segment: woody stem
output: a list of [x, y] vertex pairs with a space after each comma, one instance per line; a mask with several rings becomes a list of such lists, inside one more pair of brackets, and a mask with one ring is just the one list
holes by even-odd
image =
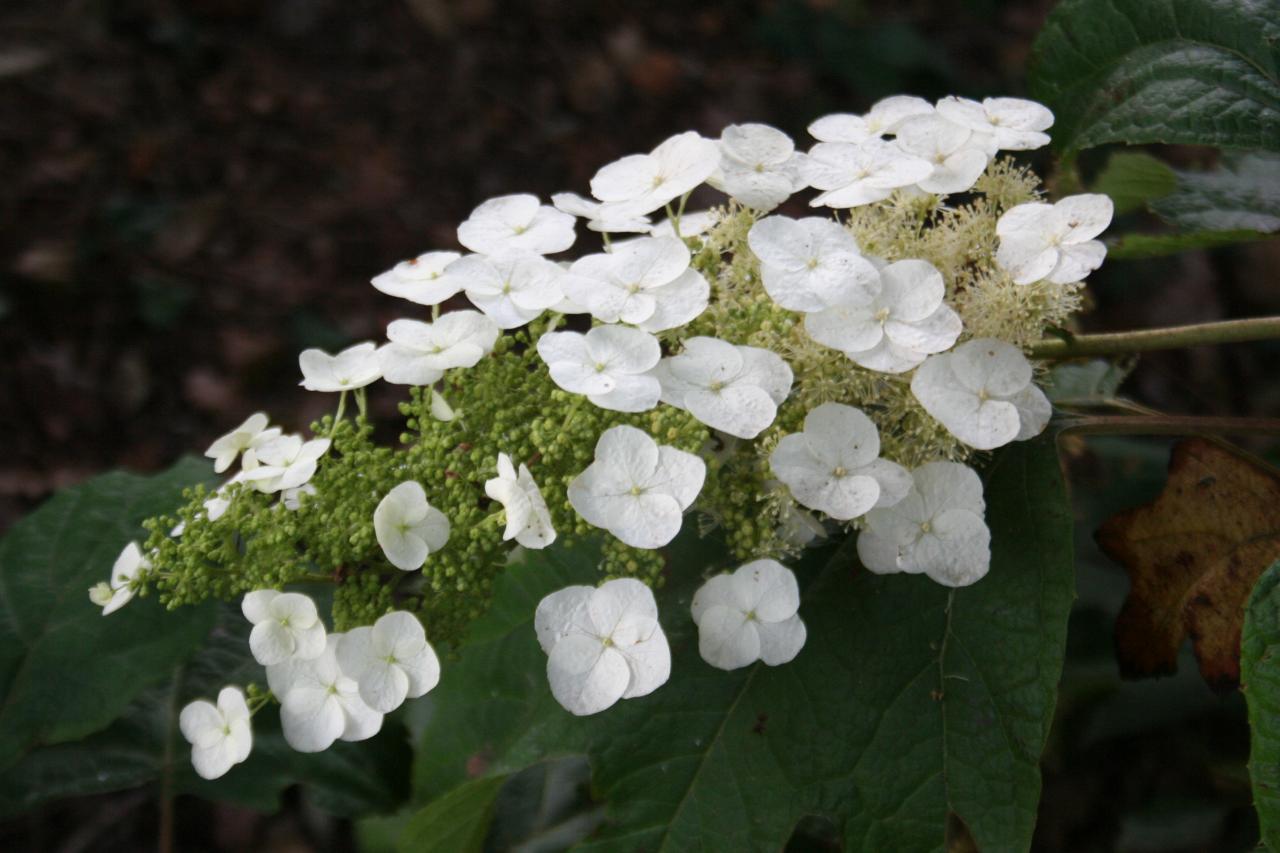
[[1280, 338], [1280, 316], [1241, 319], [1123, 332], [1077, 335], [1066, 338], [1051, 338], [1038, 341], [1030, 345], [1028, 354], [1033, 358], [1048, 359], [1065, 359], [1084, 356], [1110, 356], [1157, 350], [1229, 343], [1247, 342]]

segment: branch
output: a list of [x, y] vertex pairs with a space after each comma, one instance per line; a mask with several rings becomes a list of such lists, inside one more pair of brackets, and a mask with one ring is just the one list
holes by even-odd
[[1079, 335], [1064, 339], [1054, 338], [1041, 340], [1029, 346], [1029, 354], [1032, 358], [1049, 359], [1065, 359], [1083, 356], [1109, 356], [1165, 349], [1254, 341], [1280, 338], [1280, 316], [1242, 319], [1124, 332]]

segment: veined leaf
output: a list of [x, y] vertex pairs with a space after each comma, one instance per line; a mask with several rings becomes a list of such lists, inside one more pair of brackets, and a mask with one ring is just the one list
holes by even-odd
[[1251, 735], [1250, 773], [1263, 842], [1269, 850], [1280, 849], [1280, 563], [1274, 563], [1260, 578], [1249, 599], [1242, 636], [1242, 688], [1247, 701]]

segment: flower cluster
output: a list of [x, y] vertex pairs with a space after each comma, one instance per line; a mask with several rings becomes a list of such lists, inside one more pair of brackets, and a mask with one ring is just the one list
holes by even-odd
[[[431, 310], [390, 323], [384, 343], [361, 342], [335, 355], [309, 349], [298, 359], [304, 388], [338, 395], [336, 414], [313, 425], [314, 439], [285, 433], [257, 414], [208, 449], [220, 474], [240, 456], [242, 469], [212, 495], [197, 488], [177, 515], [153, 520], [148, 544], [128, 550], [92, 599], [110, 613], [136, 592], [154, 589], [168, 605], [243, 594], [254, 653], [264, 665], [291, 744], [305, 750], [373, 734], [387, 710], [434, 687], [440, 669], [424, 633], [451, 644], [483, 609], [512, 548], [537, 549], [595, 534], [604, 541], [601, 587], [573, 586], [544, 598], [534, 619], [554, 697], [577, 715], [651, 692], [667, 679], [672, 661], [651, 590], [664, 566], [661, 551], [697, 512], [701, 531], [717, 529], [741, 568], [707, 580], [692, 600], [702, 656], [716, 668], [784, 664], [805, 642], [799, 584], [784, 563], [809, 544], [844, 531], [858, 536], [860, 561], [873, 573], [919, 573], [949, 587], [975, 583], [989, 571], [990, 545], [980, 478], [966, 463], [977, 453], [1038, 435], [1052, 414], [1025, 348], [1079, 308], [1084, 278], [1102, 262], [1111, 202], [1094, 194], [1044, 202], [1036, 177], [1007, 154], [1044, 146], [1054, 116], [1040, 104], [1012, 98], [924, 100], [900, 95], [880, 102], [864, 115], [826, 115], [808, 128], [816, 141], [804, 152], [784, 132], [762, 124], [733, 125], [714, 140], [689, 131], [601, 168], [590, 181], [590, 195], [508, 195], [483, 202], [456, 231], [462, 251], [428, 251], [373, 278], [377, 290]], [[192, 737], [208, 769], [224, 768], [247, 754], [240, 701], [193, 710]], [[400, 448], [375, 445], [365, 403], [377, 380], [409, 387]], [[278, 590], [301, 581], [335, 583], [332, 633], [304, 597]], [[685, 202], [703, 184], [728, 197], [717, 207], [689, 213]], [[560, 256], [576, 244], [579, 219], [600, 246], [573, 259]], [[343, 417], [349, 397], [359, 406], [355, 421]]]

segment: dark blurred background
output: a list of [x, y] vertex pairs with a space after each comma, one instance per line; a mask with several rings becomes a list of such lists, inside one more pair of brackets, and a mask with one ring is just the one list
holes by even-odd
[[[297, 389], [296, 352], [374, 338], [409, 305], [376, 293], [367, 280], [400, 259], [434, 248], [454, 248], [454, 228], [480, 200], [511, 192], [583, 191], [598, 166], [690, 127], [712, 136], [734, 120], [767, 121], [804, 140], [804, 125], [824, 112], [864, 110], [885, 94], [1024, 94], [1027, 54], [1052, 4], [1049, 0], [747, 0], [700, 3], [581, 0], [273, 0], [4, 0], [0, 13], [0, 533], [54, 490], [111, 467], [156, 470], [211, 441], [258, 408], [299, 429], [333, 402]], [[1196, 681], [1167, 681], [1154, 693], [1118, 683], [1109, 654], [1110, 620], [1125, 590], [1124, 577], [1093, 550], [1089, 531], [1107, 513], [1147, 500], [1159, 489], [1166, 444], [1069, 444], [1081, 524], [1081, 598], [1060, 719], [1046, 764], [1046, 797], [1037, 847], [1044, 850], [1246, 850], [1252, 839], [1239, 699], [1218, 700]], [[1129, 328], [1280, 311], [1279, 252], [1274, 242], [1141, 264], [1110, 263], [1094, 278], [1096, 309], [1082, 321], [1087, 328]], [[1274, 347], [1251, 344], [1145, 358], [1125, 389], [1143, 403], [1168, 411], [1274, 415], [1280, 408]], [[34, 815], [25, 839], [48, 838], [65, 850], [100, 849], [92, 837], [56, 830], [57, 809]], [[308, 834], [294, 803], [283, 837], [298, 850], [345, 846], [349, 828]], [[187, 805], [197, 828], [201, 820], [274, 838], [254, 818]], [[71, 807], [77, 821], [117, 811], [125, 800], [103, 798]], [[201, 849], [245, 849], [245, 842], [198, 834]], [[1208, 163], [1204, 151], [1164, 151], [1178, 165]], [[391, 412], [395, 395], [373, 393], [377, 410]], [[149, 818], [141, 816], [131, 837], [146, 838]]]

